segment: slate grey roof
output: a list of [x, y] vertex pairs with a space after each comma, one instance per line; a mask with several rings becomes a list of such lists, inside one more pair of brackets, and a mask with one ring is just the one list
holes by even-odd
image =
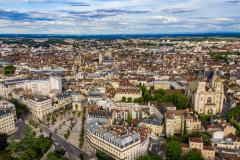
[[121, 135], [122, 136], [116, 134], [113, 130], [104, 128], [97, 124], [99, 123], [95, 121], [92, 121], [87, 124], [87, 129], [92, 133], [114, 145], [119, 148], [124, 148], [140, 140], [140, 134], [135, 132], [134, 132], [130, 135], [131, 134], [127, 134]]

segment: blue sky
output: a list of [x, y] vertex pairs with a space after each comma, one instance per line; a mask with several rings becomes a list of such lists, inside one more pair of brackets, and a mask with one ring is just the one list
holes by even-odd
[[42, 34], [137, 34], [158, 33], [162, 34], [175, 33], [181, 33], [218, 32], [224, 31], [235, 32], [240, 32], [240, 0], [0, 0], [0, 33], [5, 34], [3, 33]]

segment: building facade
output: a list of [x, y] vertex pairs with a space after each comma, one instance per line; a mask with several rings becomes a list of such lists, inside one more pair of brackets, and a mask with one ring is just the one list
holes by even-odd
[[71, 95], [72, 99], [72, 103], [73, 111], [81, 111], [82, 110], [81, 99], [81, 95], [78, 93], [74, 93]]
[[48, 97], [38, 96], [39, 97], [35, 97], [31, 99], [29, 99], [28, 106], [32, 115], [33, 116], [40, 119], [43, 119], [44, 116], [48, 114], [53, 112], [54, 108], [53, 110], [52, 99]]
[[196, 112], [208, 115], [214, 115], [222, 112], [225, 95], [224, 97], [224, 87], [222, 82], [220, 78], [218, 78], [214, 77], [211, 82], [212, 83], [208, 83], [205, 81], [199, 81], [197, 85], [197, 89], [194, 94], [193, 99], [193, 103], [194, 109]]
[[177, 134], [182, 135], [185, 127], [188, 132], [189, 133], [201, 130], [201, 121], [194, 115], [188, 112], [188, 110], [170, 110], [166, 112], [164, 118], [165, 116], [165, 132], [166, 136], [172, 136], [175, 134]]
[[62, 92], [62, 78], [57, 76], [52, 76], [48, 79], [36, 79], [32, 80], [26, 79], [17, 79], [5, 81], [4, 83], [0, 84], [0, 96], [8, 97], [7, 96], [8, 94], [12, 92], [12, 90], [17, 88], [21, 88], [25, 90], [28, 90], [35, 94], [44, 95], [49, 95], [51, 91], [56, 91], [60, 93]]
[[202, 137], [190, 137], [189, 140], [189, 144], [182, 144], [182, 152], [185, 153], [189, 152], [191, 150], [195, 150], [199, 151], [202, 155], [202, 157], [206, 160], [214, 160], [215, 158], [215, 151], [213, 147], [211, 146], [206, 146], [203, 144], [203, 140]]
[[149, 129], [150, 133], [152, 133], [156, 135], [161, 136], [164, 132], [163, 133], [164, 129], [164, 122], [163, 124], [162, 120], [154, 119], [144, 119], [143, 122], [139, 123], [142, 124], [140, 125]]
[[103, 126], [99, 126], [97, 122], [92, 121], [87, 124], [87, 139], [91, 146], [98, 150], [100, 150], [117, 160], [134, 160], [147, 153], [148, 149], [149, 138], [148, 135], [148, 130], [145, 128], [140, 129], [135, 131], [131, 131], [126, 128], [120, 127], [115, 127], [107, 128]]
[[0, 103], [0, 133], [8, 133], [12, 131], [16, 128], [16, 110], [14, 104], [11, 103], [7, 101], [3, 100], [1, 100]]

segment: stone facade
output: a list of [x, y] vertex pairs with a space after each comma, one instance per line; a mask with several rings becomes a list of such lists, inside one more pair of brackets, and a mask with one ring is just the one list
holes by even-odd
[[194, 109], [196, 112], [208, 115], [214, 115], [222, 112], [225, 95], [224, 97], [224, 87], [222, 82], [221, 79], [217, 78], [214, 77], [211, 83], [207, 83], [206, 81], [199, 81], [195, 92], [193, 98], [193, 103]]

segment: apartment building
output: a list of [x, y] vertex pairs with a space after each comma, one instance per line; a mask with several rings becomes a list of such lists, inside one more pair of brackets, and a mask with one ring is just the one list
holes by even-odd
[[159, 136], [163, 134], [164, 132], [164, 124], [162, 120], [157, 119], [153, 119], [147, 118], [149, 119], [145, 119], [139, 124], [142, 126], [149, 129], [150, 133], [152, 133]]
[[148, 149], [149, 138], [148, 136], [148, 132], [147, 128], [129, 129], [125, 127], [117, 126], [113, 126], [99, 125], [99, 123], [95, 121], [90, 121], [87, 125], [87, 139], [91, 146], [98, 150], [100, 150], [117, 160], [134, 160], [147, 153]]
[[3, 100], [1, 100], [0, 103], [0, 133], [8, 133], [12, 131], [16, 128], [16, 112], [15, 105], [7, 101]]
[[28, 106], [32, 115], [33, 116], [40, 119], [43, 119], [44, 116], [48, 114], [53, 112], [52, 99], [48, 97], [43, 96], [39, 96], [37, 97], [36, 97], [29, 99], [28, 104]]
[[183, 153], [186, 153], [190, 151], [191, 150], [196, 150], [201, 152], [202, 156], [205, 160], [214, 160], [215, 158], [215, 151], [213, 147], [211, 146], [206, 146], [203, 144], [203, 140], [202, 137], [189, 137], [189, 144], [182, 144], [182, 149]]
[[170, 110], [166, 112], [164, 116], [165, 118], [165, 132], [166, 136], [172, 136], [175, 134], [183, 134], [184, 129], [184, 125], [186, 125], [186, 128], [189, 133], [196, 131], [202, 130], [201, 129], [201, 121], [194, 115], [188, 112], [188, 110]]

